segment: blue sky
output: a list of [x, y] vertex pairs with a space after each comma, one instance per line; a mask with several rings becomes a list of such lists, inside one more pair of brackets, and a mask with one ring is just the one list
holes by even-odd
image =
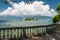
[[[60, 2], [60, 0], [35, 0], [38, 1], [42, 1], [46, 3], [44, 4], [49, 4], [51, 8], [56, 9], [57, 4], [59, 4]], [[22, 0], [27, 2], [30, 1], [36, 1], [34, 0]], [[17, 2], [19, 0], [13, 0]], [[0, 4], [1, 2], [3, 0], [0, 0]], [[1, 4], [0, 5], [3, 7]]]
[[[10, 15], [10, 12], [13, 12], [11, 14], [16, 15], [17, 13], [19, 16], [20, 14], [26, 14], [29, 13], [29, 14], [35, 13], [34, 15], [37, 13], [37, 14], [40, 13], [39, 15], [41, 14], [42, 15], [43, 14], [43, 15], [48, 15], [50, 16], [55, 13], [56, 7], [60, 3], [60, 0], [23, 0], [24, 2], [21, 2], [21, 5], [20, 4], [17, 4], [18, 2], [20, 3], [19, 0], [14, 0], [16, 2], [16, 4], [12, 4], [12, 5], [9, 4], [5, 4], [2, 2], [2, 0], [0, 0], [0, 16], [1, 14], [7, 14], [8, 13], [8, 15]], [[44, 12], [43, 13], [39, 12], [40, 9], [42, 9], [40, 8], [42, 6], [40, 5], [40, 7], [37, 7], [37, 6], [39, 6], [38, 4], [40, 4], [41, 2], [35, 2], [35, 1], [42, 1], [42, 5], [43, 5], [43, 7], [45, 7], [45, 9], [42, 8]], [[35, 2], [36, 5], [32, 8], [32, 4], [31, 5], [30, 4], [26, 4], [30, 6], [30, 9], [28, 8], [27, 7], [25, 3], [28, 3], [29, 1]], [[25, 10], [25, 7], [22, 7], [22, 6], [26, 6], [27, 9]], [[22, 12], [19, 11], [21, 9], [22, 10]], [[14, 13], [13, 11], [16, 11], [15, 14]], [[35, 13], [35, 10], [38, 11]], [[21, 6], [21, 8], [19, 9], [19, 7]], [[23, 8], [24, 10], [22, 10], [21, 8]], [[38, 8], [36, 9], [35, 6]], [[45, 11], [47, 12], [44, 14]], [[43, 2], [46, 2], [43, 4]], [[11, 6], [13, 6], [12, 8]], [[16, 6], [18, 7], [16, 8]], [[14, 10], [13, 8], [15, 8]], [[18, 14], [19, 12], [20, 14]], [[48, 14], [45, 14], [48, 13]], [[34, 5], [34, 3], [33, 4]], [[49, 4], [47, 5], [47, 4]], [[18, 8], [18, 10], [17, 9]], [[49, 10], [51, 10], [49, 11]], [[37, 3], [37, 4], [36, 3]], [[37, 5], [37, 6], [36, 6]], [[34, 9], [33, 9], [34, 8]], [[39, 9], [40, 8], [40, 9]], [[35, 10], [34, 10], [35, 9]], [[25, 11], [24, 10], [25, 10]], [[32, 11], [31, 10], [32, 10]], [[23, 12], [23, 13], [22, 13]]]
[[49, 4], [51, 8], [56, 9], [56, 7], [60, 2], [60, 0], [41, 0], [43, 1], [47, 4]]

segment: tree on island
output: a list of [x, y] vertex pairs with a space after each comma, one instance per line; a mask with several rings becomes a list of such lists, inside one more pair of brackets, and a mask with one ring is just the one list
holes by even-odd
[[23, 20], [28, 20], [29, 21], [33, 20], [37, 20], [37, 18], [26, 18]]

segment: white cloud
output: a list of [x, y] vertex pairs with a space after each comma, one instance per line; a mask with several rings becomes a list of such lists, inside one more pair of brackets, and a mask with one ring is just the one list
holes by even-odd
[[[28, 15], [39, 15], [46, 16], [50, 16], [50, 17], [56, 14], [55, 10], [54, 9], [50, 9], [49, 5], [44, 5], [44, 2], [40, 1], [41, 2], [36, 1], [32, 3], [28, 4], [22, 1], [23, 2], [17, 3], [19, 4], [15, 3], [12, 3], [12, 6], [14, 7], [8, 7], [8, 9], [4, 10], [6, 11], [0, 12], [0, 16], [8, 15], [13, 16]], [[11, 3], [11, 2], [10, 1], [10, 3]]]

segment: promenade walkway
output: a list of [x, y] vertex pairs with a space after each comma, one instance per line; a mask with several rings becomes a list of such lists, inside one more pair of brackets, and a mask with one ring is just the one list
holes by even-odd
[[[60, 40], [60, 30], [57, 30], [59, 31], [49, 33], [43, 34], [42, 35], [42, 36], [31, 37], [31, 38], [25, 40]], [[23, 40], [24, 40], [24, 39], [23, 38]]]

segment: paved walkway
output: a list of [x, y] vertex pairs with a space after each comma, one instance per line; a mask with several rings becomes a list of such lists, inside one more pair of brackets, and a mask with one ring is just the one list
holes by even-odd
[[42, 37], [30, 38], [26, 40], [60, 40], [60, 31], [57, 31], [52, 33], [47, 33], [44, 35], [42, 35]]

